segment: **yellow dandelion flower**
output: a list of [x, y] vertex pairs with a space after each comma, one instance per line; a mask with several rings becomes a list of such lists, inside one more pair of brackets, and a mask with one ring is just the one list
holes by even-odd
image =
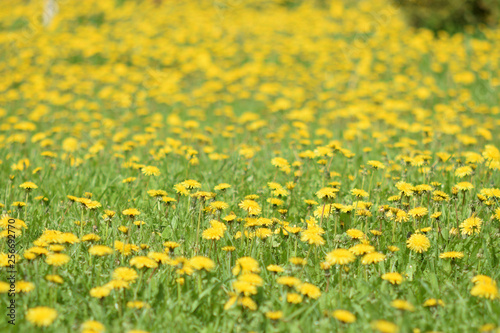
[[484, 298], [492, 300], [499, 298], [499, 292], [498, 288], [495, 284], [491, 283], [478, 283], [471, 289], [470, 294], [477, 297]]
[[235, 265], [232, 270], [232, 274], [234, 275], [249, 273], [259, 273], [260, 269], [257, 261], [254, 259], [250, 257], [242, 257], [237, 260]]
[[405, 300], [398, 299], [391, 301], [391, 306], [397, 309], [411, 312], [415, 311], [415, 307], [412, 304]]
[[141, 171], [145, 176], [159, 176], [161, 172], [160, 172], [159, 168], [158, 168], [154, 166], [146, 166], [142, 168]]
[[82, 333], [104, 333], [105, 331], [105, 326], [101, 323], [97, 321], [93, 320], [88, 320], [84, 322], [83, 322], [81, 326], [81, 329]]
[[384, 260], [385, 260], [386, 256], [384, 254], [377, 252], [372, 252], [363, 256], [362, 260], [361, 258], [361, 263], [364, 265], [372, 264], [374, 263], [378, 263]]
[[332, 316], [339, 321], [343, 323], [354, 323], [356, 320], [356, 316], [350, 312], [346, 310], [345, 310], [337, 309], [339, 310], [335, 310], [332, 312]]
[[290, 303], [294, 304], [298, 304], [302, 302], [303, 298], [300, 294], [294, 293], [288, 293], [287, 296], [287, 302]]
[[376, 320], [371, 323], [371, 328], [382, 333], [397, 333], [398, 329], [397, 325], [391, 322], [384, 320]]
[[143, 256], [135, 256], [137, 257], [133, 257], [130, 261], [130, 265], [135, 267], [139, 269], [144, 268], [154, 268], [158, 267], [158, 263], [154, 260], [150, 258]]
[[126, 216], [133, 217], [140, 215], [141, 213], [140, 211], [134, 208], [130, 208], [122, 211], [122, 214]]
[[190, 265], [196, 270], [203, 270], [210, 271], [214, 269], [215, 267], [215, 263], [209, 258], [201, 256], [195, 256], [189, 260]]
[[473, 216], [472, 216], [463, 221], [460, 225], [461, 233], [464, 235], [471, 235], [475, 233], [480, 233], [482, 224], [483, 222], [480, 218]]
[[68, 255], [60, 253], [54, 253], [56, 254], [52, 254], [48, 255], [45, 261], [48, 264], [54, 266], [60, 266], [64, 265], [69, 262], [71, 258]]
[[424, 307], [430, 307], [445, 306], [445, 304], [441, 299], [437, 299], [431, 298], [432, 299], [427, 299], [423, 304]]
[[346, 249], [337, 249], [330, 252], [326, 255], [326, 262], [330, 264], [331, 265], [345, 265], [355, 260], [355, 257], [353, 253]]
[[113, 279], [118, 280], [122, 280], [128, 282], [135, 282], [135, 281], [138, 277], [138, 276], [137, 272], [133, 269], [128, 267], [118, 267], [113, 271], [112, 275]]
[[400, 274], [396, 272], [389, 272], [391, 273], [386, 273], [381, 276], [382, 279], [387, 281], [391, 283], [391, 284], [398, 285], [403, 281], [403, 276]]
[[238, 206], [244, 210], [250, 215], [259, 215], [261, 212], [261, 208], [259, 204], [256, 201], [252, 200], [242, 200], [244, 201], [240, 202]]
[[439, 258], [444, 259], [462, 259], [464, 256], [463, 252], [452, 251], [448, 252], [440, 253]]
[[265, 314], [265, 316], [269, 319], [274, 320], [278, 320], [282, 318], [283, 316], [283, 312], [281, 311], [267, 311]]
[[347, 235], [353, 239], [361, 239], [366, 237], [364, 233], [361, 231], [357, 229], [350, 229], [346, 231]]
[[320, 289], [316, 286], [312, 284], [308, 283], [302, 283], [296, 287], [297, 291], [301, 293], [301, 294], [310, 297], [308, 298], [316, 299], [320, 297], [321, 293]]
[[425, 252], [429, 249], [430, 245], [430, 241], [429, 240], [425, 235], [416, 233], [418, 234], [412, 234], [408, 240], [407, 241], [407, 247], [411, 250], [420, 253]]
[[32, 324], [39, 327], [47, 327], [51, 325], [55, 321], [58, 316], [58, 312], [54, 309], [48, 307], [42, 306], [38, 306], [40, 307], [31, 308], [27, 310], [26, 315], [26, 319]]
[[110, 292], [111, 292], [111, 288], [107, 287], [95, 287], [90, 290], [90, 296], [95, 298], [99, 298], [100, 299], [109, 296]]

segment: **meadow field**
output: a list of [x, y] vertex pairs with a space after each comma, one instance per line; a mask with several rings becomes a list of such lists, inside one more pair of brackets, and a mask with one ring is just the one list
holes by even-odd
[[0, 278], [1, 332], [384, 332], [500, 332], [500, 149], [500, 30], [478, 26], [453, 35], [408, 27], [399, 10], [385, 0], [325, 1], [283, 5], [284, 1], [203, 0], [157, 1], [111, 0], [58, 0], [59, 10], [48, 26], [43, 26], [43, 1], [0, 1]]

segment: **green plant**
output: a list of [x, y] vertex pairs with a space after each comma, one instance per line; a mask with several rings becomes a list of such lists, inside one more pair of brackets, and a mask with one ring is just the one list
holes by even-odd
[[497, 24], [499, 20], [500, 8], [500, 0], [399, 0], [394, 0], [395, 4], [401, 8], [405, 14], [410, 24], [415, 27], [427, 28], [434, 31], [445, 30], [452, 33], [460, 31], [466, 26], [470, 25], [474, 26], [482, 24], [492, 26]]

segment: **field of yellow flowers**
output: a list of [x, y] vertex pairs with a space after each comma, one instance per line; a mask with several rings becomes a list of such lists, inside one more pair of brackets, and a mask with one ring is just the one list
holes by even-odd
[[0, 1], [0, 247], [0, 332], [467, 332], [500, 332], [500, 252], [500, 31], [479, 26], [454, 35], [407, 28], [399, 11], [384, 0], [329, 1], [326, 8], [312, 1], [283, 6], [280, 1], [206, 0], [157, 1], [113, 0], [59, 0], [57, 13], [48, 26], [42, 25], [43, 1]]

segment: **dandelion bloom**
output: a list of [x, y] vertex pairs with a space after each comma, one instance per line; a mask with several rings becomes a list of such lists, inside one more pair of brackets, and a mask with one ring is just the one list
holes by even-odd
[[231, 188], [231, 185], [226, 183], [222, 183], [214, 187], [214, 190], [217, 191], [223, 191], [227, 189]]
[[141, 214], [140, 211], [134, 208], [130, 208], [122, 211], [122, 214], [130, 217], [134, 217]]
[[463, 252], [452, 251], [448, 252], [440, 253], [439, 258], [444, 259], [462, 259], [464, 256]]
[[209, 271], [213, 270], [215, 266], [215, 263], [209, 258], [201, 256], [196, 256], [192, 258], [191, 258], [189, 262], [192, 267], [196, 270], [200, 270], [205, 269], [203, 270]]
[[185, 180], [185, 181], [181, 183], [181, 185], [188, 189], [202, 188], [201, 187], [201, 183], [195, 180], [189, 179], [190, 180]]
[[225, 209], [229, 208], [229, 205], [226, 203], [222, 201], [213, 201], [215, 202], [211, 202], [209, 205], [213, 210], [217, 211], [221, 211]]
[[122, 254], [126, 256], [130, 255], [133, 252], [131, 251], [135, 251], [135, 252], [139, 250], [139, 248], [137, 245], [131, 244], [124, 244], [124, 243], [119, 241], [115, 241], [114, 243], [114, 247], [116, 251], [117, 250]]
[[358, 198], [367, 197], [369, 196], [368, 192], [365, 191], [361, 189], [352, 189], [351, 192], [352, 195]]
[[162, 196], [162, 202], [163, 202], [168, 205], [167, 206], [175, 202], [177, 202], [177, 200], [173, 198], [166, 196]]
[[41, 247], [38, 247], [34, 246], [36, 247], [32, 247], [26, 250], [26, 252], [30, 252], [35, 254], [38, 255], [49, 255], [49, 251], [45, 248]]
[[242, 306], [244, 308], [246, 308], [253, 311], [257, 310], [257, 305], [250, 297], [246, 297], [246, 296], [238, 299], [238, 304]]
[[274, 320], [278, 320], [282, 318], [283, 316], [283, 312], [281, 311], [267, 311], [265, 314], [265, 316], [269, 319]]
[[346, 310], [345, 310], [337, 309], [339, 310], [335, 310], [332, 312], [332, 316], [339, 321], [343, 323], [354, 323], [356, 320], [356, 316], [350, 312]]
[[495, 324], [491, 323], [488, 323], [483, 325], [479, 328], [480, 333], [481, 332], [493, 332], [494, 330], [497, 326]]
[[294, 293], [288, 293], [287, 296], [287, 302], [294, 304], [298, 304], [302, 302], [303, 298], [300, 294]]
[[357, 229], [350, 229], [346, 231], [347, 235], [353, 239], [360, 239], [365, 237], [365, 234], [361, 231]]
[[84, 235], [81, 240], [85, 242], [86, 241], [98, 241], [102, 238], [101, 237], [95, 234], [91, 233], [91, 234]]
[[237, 259], [235, 267], [231, 270], [233, 275], [237, 275], [241, 273], [259, 273], [260, 271], [258, 263], [256, 260], [250, 257], [242, 257], [242, 258]]
[[149, 176], [158, 176], [160, 175], [160, 171], [157, 167], [153, 166], [146, 166], [141, 169], [141, 170], [144, 175]]
[[475, 233], [479, 233], [481, 231], [481, 227], [483, 222], [480, 218], [473, 216], [472, 216], [463, 221], [464, 222], [460, 224], [460, 227], [462, 235], [471, 235]]
[[113, 249], [110, 248], [110, 247], [103, 245], [94, 245], [89, 249], [89, 253], [92, 255], [98, 256], [102, 256], [106, 255], [111, 254], [113, 253]]
[[468, 191], [474, 188], [473, 184], [472, 184], [469, 182], [460, 182], [455, 185], [456, 188], [461, 191]]
[[32, 182], [25, 182], [18, 186], [21, 188], [25, 189], [26, 191], [30, 191], [34, 189], [37, 189], [38, 187], [37, 185]]
[[244, 281], [251, 284], [255, 286], [262, 286], [263, 284], [263, 280], [259, 275], [252, 273], [246, 273], [239, 276], [238, 277], [238, 281]]
[[276, 167], [281, 168], [285, 168], [289, 167], [289, 162], [285, 159], [281, 157], [276, 157], [272, 159], [271, 164]]
[[245, 296], [254, 295], [257, 293], [257, 287], [253, 284], [246, 281], [242, 281], [238, 280], [233, 282], [232, 285], [234, 289], [237, 293], [245, 295]]
[[436, 212], [432, 214], [431, 217], [431, 218], [435, 219], [439, 219], [441, 217], [442, 213], [443, 212]]
[[401, 284], [401, 283], [403, 279], [402, 275], [396, 272], [392, 272], [384, 274], [381, 277], [382, 279], [387, 281], [391, 283], [392, 284]]
[[54, 266], [61, 266], [69, 262], [70, 261], [70, 257], [68, 255], [60, 253], [57, 253], [47, 256], [46, 260], [45, 260], [47, 264]]
[[97, 321], [93, 320], [88, 320], [84, 322], [83, 322], [81, 326], [81, 329], [82, 333], [104, 333], [105, 331], [105, 326], [101, 323]]
[[137, 257], [133, 257], [130, 261], [130, 265], [135, 267], [139, 269], [146, 267], [147, 268], [154, 268], [158, 267], [158, 266], [157, 262], [150, 258], [143, 256], [135, 256]]
[[430, 307], [445, 306], [445, 303], [440, 299], [436, 299], [432, 298], [427, 300], [423, 303], [424, 308], [425, 307]]
[[391, 245], [387, 246], [387, 249], [392, 252], [396, 252], [400, 250], [399, 247]]
[[255, 232], [256, 237], [261, 238], [259, 239], [264, 239], [272, 235], [272, 233], [271, 229], [267, 228], [258, 228]]
[[377, 252], [372, 252], [363, 256], [362, 260], [361, 258], [361, 262], [364, 266], [365, 265], [376, 263], [383, 261], [386, 257], [384, 254]]
[[398, 299], [391, 301], [391, 306], [397, 309], [411, 312], [415, 311], [415, 307], [412, 304], [405, 300]]
[[313, 200], [305, 199], [304, 202], [309, 206], [319, 205], [317, 204], [319, 203]]
[[357, 256], [370, 253], [375, 251], [375, 248], [372, 246], [368, 244], [358, 244], [353, 246], [348, 250]]
[[472, 168], [469, 166], [463, 166], [465, 167], [460, 167], [455, 170], [455, 176], [460, 177], [458, 178], [463, 178], [472, 174], [473, 172]]
[[470, 280], [475, 284], [487, 283], [490, 284], [495, 284], [495, 282], [491, 277], [484, 275], [476, 275]]
[[26, 314], [26, 319], [35, 326], [44, 327], [50, 326], [56, 319], [58, 316], [58, 312], [54, 309], [45, 306], [42, 306], [29, 309]]
[[428, 214], [428, 209], [424, 207], [417, 207], [412, 209], [407, 213], [411, 216], [415, 218], [420, 218]]
[[408, 240], [407, 241], [407, 247], [411, 250], [420, 253], [425, 252], [429, 249], [430, 245], [430, 241], [429, 240], [426, 236], [422, 234], [416, 233], [417, 234], [412, 234]]
[[61, 252], [65, 250], [65, 247], [62, 245], [57, 244], [55, 245], [51, 245], [49, 246], [49, 250], [55, 252]]
[[166, 254], [161, 252], [149, 252], [147, 256], [147, 257], [152, 259], [156, 261], [158, 263], [166, 264], [170, 261], [170, 257]]
[[375, 169], [385, 169], [385, 165], [379, 161], [373, 160], [371, 160], [367, 162], [367, 166], [368, 165]]
[[316, 196], [320, 199], [334, 199], [336, 196], [337, 191], [338, 193], [338, 189], [333, 188], [329, 187], [325, 187], [316, 192]]
[[297, 257], [291, 257], [290, 259], [289, 257], [289, 262], [295, 265], [301, 266], [305, 266], [307, 264], [307, 260], [303, 258]]
[[284, 277], [280, 277], [276, 280], [278, 284], [285, 285], [289, 287], [292, 287], [300, 285], [301, 281], [298, 278], [290, 276], [282, 276]]
[[110, 288], [106, 286], [102, 287], [96, 287], [91, 289], [90, 292], [90, 296], [96, 298], [102, 298], [106, 297], [110, 294], [111, 288]]
[[244, 201], [240, 202], [238, 206], [248, 212], [249, 215], [259, 215], [261, 212], [261, 208], [259, 204], [256, 201], [252, 200], [242, 200]]
[[180, 244], [176, 242], [171, 241], [167, 241], [163, 243], [163, 246], [168, 249], [170, 250], [174, 250], [176, 248], [180, 246]]
[[0, 294], [7, 293], [9, 292], [10, 288], [10, 284], [2, 281], [0, 281]]
[[345, 265], [355, 260], [355, 257], [353, 253], [346, 249], [337, 249], [330, 252], [326, 255], [326, 262], [330, 264], [331, 265]]
[[397, 333], [398, 329], [397, 325], [391, 322], [384, 320], [376, 320], [371, 323], [371, 325], [372, 329], [376, 330], [382, 333]]
[[400, 195], [403, 195], [408, 197], [413, 195], [415, 188], [414, 190], [414, 186], [408, 183], [403, 182], [399, 182], [394, 186], [400, 191]]
[[213, 228], [209, 228], [203, 231], [202, 236], [203, 239], [214, 240], [218, 240], [222, 238], [224, 234], [224, 230], [220, 228], [215, 228], [211, 227]]
[[496, 284], [490, 283], [481, 283], [477, 284], [471, 289], [470, 294], [473, 296], [484, 298], [492, 300], [499, 298], [499, 292], [498, 288]]
[[304, 295], [310, 297], [308, 298], [316, 299], [320, 297], [321, 293], [320, 289], [316, 286], [312, 284], [308, 283], [305, 283], [301, 284], [296, 287], [297, 291]]
[[45, 276], [45, 278], [46, 280], [54, 283], [62, 284], [65, 281], [58, 275], [49, 275]]
[[148, 303], [141, 301], [131, 301], [127, 302], [127, 308], [138, 309], [147, 309], [151, 307]]
[[30, 292], [35, 289], [35, 285], [34, 283], [22, 280], [15, 282], [15, 292], [18, 293], [26, 293]]
[[266, 267], [268, 271], [278, 273], [284, 272], [284, 270], [281, 266], [277, 265], [269, 265]]
[[431, 192], [433, 189], [433, 187], [429, 185], [425, 184], [421, 184], [414, 187], [414, 189], [418, 194], [427, 193]]
[[125, 281], [121, 280], [111, 280], [111, 281], [104, 285], [103, 287], [105, 287], [111, 289], [116, 289], [120, 290], [125, 289], [129, 289], [129, 283]]

